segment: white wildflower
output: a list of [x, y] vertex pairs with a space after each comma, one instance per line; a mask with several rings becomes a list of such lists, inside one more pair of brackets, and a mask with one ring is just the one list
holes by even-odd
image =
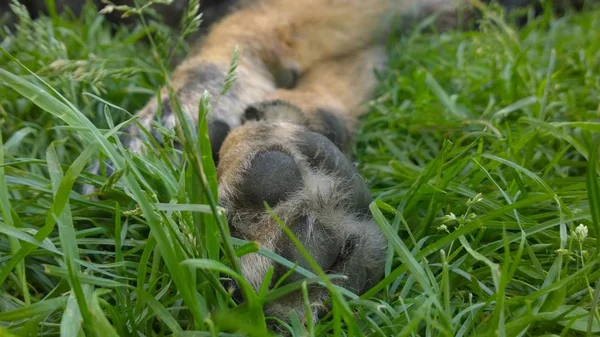
[[442, 223], [446, 223], [458, 220], [456, 216], [451, 211], [451, 213], [442, 217]]
[[469, 199], [466, 204], [467, 206], [471, 206], [477, 203], [478, 203], [483, 200], [482, 193], [479, 193], [474, 196], [474, 197]]
[[111, 13], [115, 10], [115, 6], [113, 5], [107, 5], [98, 12], [101, 14], [106, 14]]
[[584, 240], [588, 235], [588, 228], [587, 226], [583, 224], [579, 224], [572, 232], [572, 234], [571, 234], [577, 241], [581, 242], [585, 241]]

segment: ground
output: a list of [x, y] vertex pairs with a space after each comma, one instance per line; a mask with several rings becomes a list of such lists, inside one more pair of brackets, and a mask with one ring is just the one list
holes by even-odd
[[[600, 334], [600, 289], [599, 248], [600, 204], [598, 152], [600, 125], [600, 10], [589, 10], [559, 18], [546, 13], [518, 30], [491, 8], [476, 31], [434, 33], [425, 24], [389, 40], [390, 64], [356, 138], [353, 156], [377, 199], [370, 208], [390, 243], [385, 279], [362, 297], [335, 297], [332, 314], [305, 329], [298, 321], [279, 325], [294, 335], [439, 336], [587, 336]], [[0, 335], [91, 336], [237, 336], [232, 327], [258, 337], [272, 321], [262, 315], [261, 303], [288, 291], [288, 287], [249, 295], [249, 303], [236, 307], [218, 277], [238, 277], [235, 256], [257, 250], [257, 246], [229, 237], [221, 212], [211, 199], [189, 186], [203, 186], [215, 196], [215, 170], [207, 158], [186, 151], [182, 160], [203, 164], [182, 166], [170, 147], [155, 157], [139, 157], [125, 152], [112, 136], [155, 91], [172, 63], [187, 50], [181, 33], [149, 21], [133, 28], [111, 26], [89, 6], [81, 19], [57, 15], [31, 22], [23, 12], [17, 35], [5, 36], [0, 54], [0, 217]], [[106, 179], [85, 172], [97, 152], [128, 164], [127, 168]], [[79, 183], [101, 184], [102, 201], [90, 200], [76, 193]], [[206, 130], [201, 127], [198, 135], [185, 134], [206, 150]], [[189, 15], [182, 29], [188, 33], [196, 29], [195, 15]]]

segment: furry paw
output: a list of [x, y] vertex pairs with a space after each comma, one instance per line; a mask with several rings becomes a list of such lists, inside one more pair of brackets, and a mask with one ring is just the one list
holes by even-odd
[[[222, 205], [227, 209], [232, 235], [256, 242], [304, 268], [311, 270], [309, 264], [276, 222], [265, 210], [263, 202], [267, 202], [280, 219], [285, 222], [323, 270], [330, 273], [346, 275], [347, 279], [338, 283], [356, 293], [361, 293], [379, 280], [382, 274], [385, 248], [385, 239], [367, 210], [371, 200], [371, 195], [364, 181], [346, 157], [328, 138], [301, 125], [280, 121], [248, 121], [245, 125], [231, 131], [221, 149], [218, 169], [219, 181], [219, 192]], [[241, 258], [244, 277], [258, 290], [268, 268], [274, 267], [274, 282], [286, 273], [287, 269], [258, 254], [249, 254]], [[293, 310], [302, 316], [304, 309], [300, 294], [289, 296], [269, 306], [268, 312], [285, 319]], [[310, 290], [311, 301], [318, 303], [327, 298], [325, 289], [314, 288]], [[299, 280], [301, 275], [292, 275], [285, 282]]]

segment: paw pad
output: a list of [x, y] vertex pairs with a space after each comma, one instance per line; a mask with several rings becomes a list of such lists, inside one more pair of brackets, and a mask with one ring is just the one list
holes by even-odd
[[302, 187], [302, 176], [298, 166], [290, 155], [279, 151], [259, 152], [251, 161], [248, 169], [244, 172], [243, 177], [244, 182], [239, 188], [240, 200], [247, 206], [263, 208], [263, 199], [272, 207], [276, 206], [280, 201], [285, 200], [288, 195], [294, 193]]

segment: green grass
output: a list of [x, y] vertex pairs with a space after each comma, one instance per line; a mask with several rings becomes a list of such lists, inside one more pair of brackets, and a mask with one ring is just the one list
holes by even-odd
[[[390, 71], [382, 75], [378, 92], [357, 136], [354, 150], [360, 169], [378, 200], [370, 208], [390, 242], [385, 279], [359, 299], [337, 288], [333, 313], [314, 326], [303, 327], [297, 320], [286, 326], [292, 335], [441, 336], [587, 336], [600, 334], [600, 272], [599, 263], [600, 204], [598, 152], [600, 125], [600, 10], [589, 10], [557, 19], [545, 14], [518, 31], [489, 11], [480, 31], [427, 34], [417, 30], [390, 39]], [[183, 120], [184, 151], [180, 158], [170, 146], [156, 156], [140, 157], [127, 152], [114, 136], [164, 81], [166, 71], [160, 66], [186, 50], [186, 45], [169, 43], [178, 34], [151, 20], [137, 28], [111, 27], [89, 6], [82, 18], [55, 15], [31, 23], [23, 12], [19, 33], [4, 39], [0, 56], [0, 296], [0, 335], [47, 336], [236, 336], [243, 333], [264, 337], [266, 325], [262, 309], [264, 302], [305, 286], [300, 283], [255, 293], [240, 279], [237, 257], [260, 248], [229, 236], [222, 212], [216, 205], [215, 172], [209, 156], [205, 124], [196, 135], [189, 121]], [[108, 179], [86, 173], [84, 168], [100, 155], [110, 157], [117, 167], [115, 175]], [[237, 307], [218, 279], [228, 276], [240, 280], [248, 303]], [[74, 185], [89, 183], [99, 185], [104, 198], [95, 202], [79, 195]], [[209, 107], [208, 97], [200, 107], [205, 113]], [[183, 31], [195, 23], [190, 15]], [[285, 263], [268, 251], [259, 252]], [[155, 43], [154, 54], [147, 37]]]

